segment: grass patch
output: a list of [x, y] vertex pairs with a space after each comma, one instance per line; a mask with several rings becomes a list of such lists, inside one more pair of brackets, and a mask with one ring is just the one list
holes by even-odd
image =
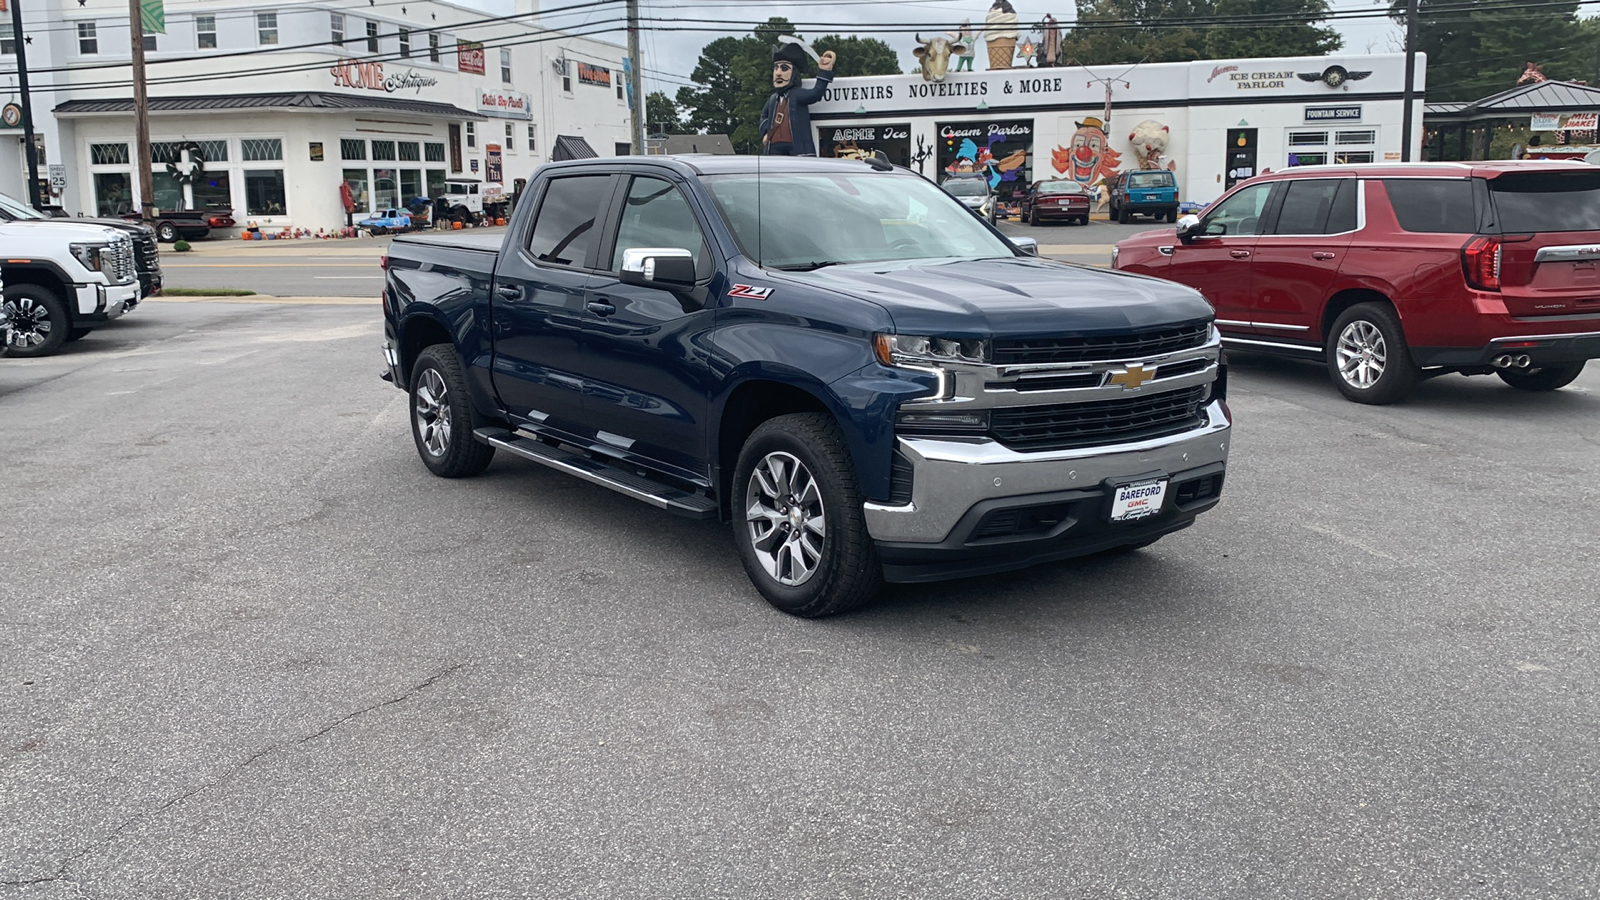
[[188, 288], [164, 288], [162, 293], [166, 296], [183, 297], [230, 297], [253, 296], [256, 292], [250, 290], [227, 288], [208, 289]]

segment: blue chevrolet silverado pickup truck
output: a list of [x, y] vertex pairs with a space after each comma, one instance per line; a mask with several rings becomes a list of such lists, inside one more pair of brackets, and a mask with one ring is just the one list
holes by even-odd
[[1042, 260], [1025, 252], [918, 174], [877, 161], [696, 156], [595, 159], [545, 165], [535, 173], [504, 237], [406, 237], [395, 240], [386, 259], [384, 377], [409, 393], [413, 437], [423, 464], [439, 477], [475, 476], [500, 449], [682, 515], [731, 521], [735, 547], [756, 589], [778, 609], [805, 617], [839, 613], [869, 600], [881, 584], [985, 574], [1111, 549], [1141, 547], [1188, 525], [1219, 501], [1230, 439], [1225, 360], [1207, 301], [1191, 289], [1159, 280]]

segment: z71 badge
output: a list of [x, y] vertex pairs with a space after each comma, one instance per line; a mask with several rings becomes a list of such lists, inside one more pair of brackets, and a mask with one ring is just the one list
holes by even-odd
[[735, 298], [758, 300], [768, 300], [774, 288], [766, 287], [759, 287], [746, 284], [733, 284], [729, 291], [729, 296]]

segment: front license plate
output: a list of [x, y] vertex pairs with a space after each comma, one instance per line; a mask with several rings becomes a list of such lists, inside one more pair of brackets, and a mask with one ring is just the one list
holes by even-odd
[[1110, 517], [1111, 521], [1127, 521], [1157, 514], [1162, 510], [1168, 479], [1160, 479], [1118, 486], [1115, 490]]

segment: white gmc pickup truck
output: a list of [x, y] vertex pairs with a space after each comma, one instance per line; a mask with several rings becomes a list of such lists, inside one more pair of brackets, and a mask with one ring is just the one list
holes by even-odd
[[97, 326], [118, 317], [141, 298], [133, 245], [127, 235], [103, 226], [54, 224], [47, 228], [28, 223], [0, 223], [0, 284], [4, 284], [1, 308], [7, 321], [0, 334], [13, 358], [45, 356], [58, 351], [67, 342], [81, 337]]

